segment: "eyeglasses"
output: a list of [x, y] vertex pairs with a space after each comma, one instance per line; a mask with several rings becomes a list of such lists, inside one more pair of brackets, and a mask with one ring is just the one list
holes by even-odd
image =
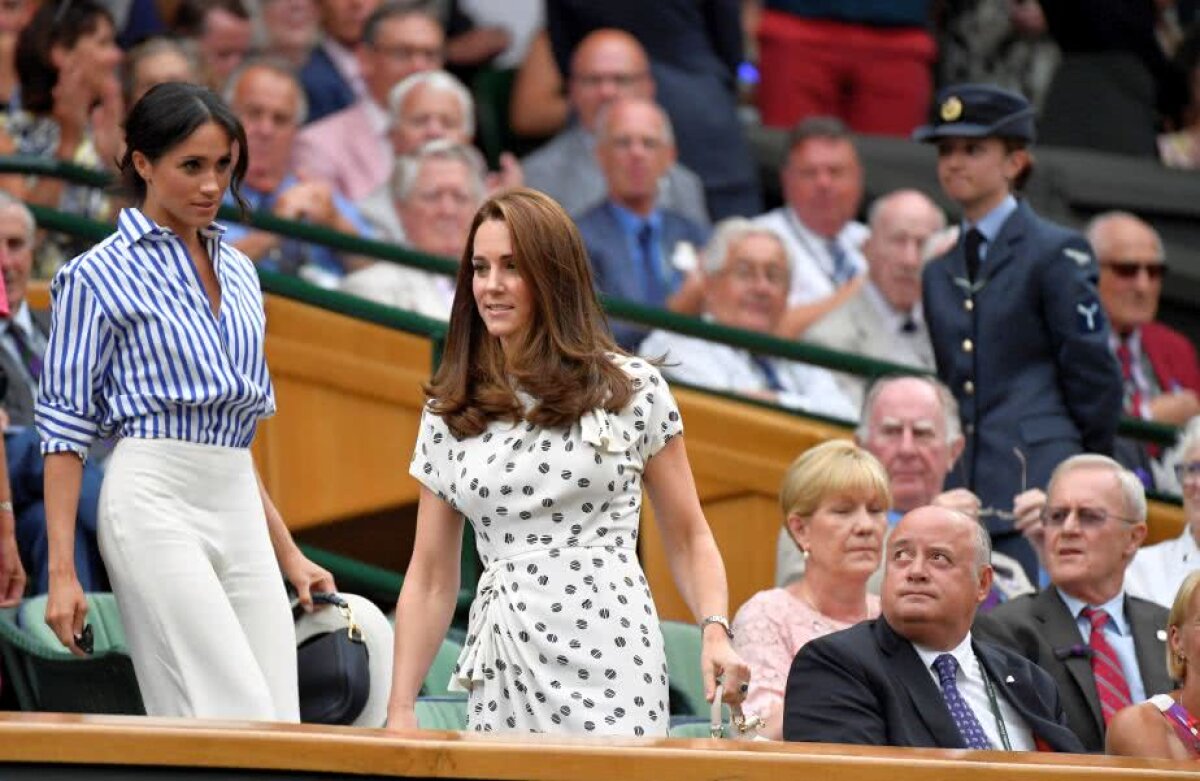
[[1105, 267], [1111, 269], [1114, 274], [1123, 279], [1134, 279], [1141, 271], [1145, 271], [1149, 278], [1153, 281], [1161, 280], [1167, 271], [1167, 264], [1160, 262], [1142, 263], [1135, 261], [1112, 261], [1101, 264]]
[[1064, 526], [1070, 516], [1074, 513], [1080, 528], [1096, 528], [1104, 525], [1111, 517], [1129, 524], [1137, 524], [1137, 520], [1115, 515], [1102, 508], [1080, 507], [1048, 507], [1043, 510], [1042, 517], [1043, 526], [1055, 528]]
[[1174, 470], [1176, 476], [1180, 483], [1190, 480], [1200, 480], [1200, 461], [1194, 461], [1176, 464]]
[[739, 282], [747, 284], [754, 282], [761, 278], [765, 280], [770, 286], [780, 288], [787, 288], [789, 284], [789, 269], [785, 266], [759, 266], [752, 263], [734, 259], [728, 262], [723, 272]]
[[589, 88], [596, 88], [606, 83], [610, 83], [619, 89], [627, 89], [641, 82], [647, 76], [646, 72], [634, 72], [636, 73], [591, 74], [581, 73], [576, 75], [572, 78], [582, 87]]

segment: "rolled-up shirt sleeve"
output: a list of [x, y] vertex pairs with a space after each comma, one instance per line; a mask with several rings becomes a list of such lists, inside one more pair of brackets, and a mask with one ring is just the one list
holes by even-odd
[[108, 322], [94, 292], [85, 280], [68, 267], [57, 275], [52, 285], [52, 323], [40, 381], [35, 416], [43, 454], [74, 452], [84, 459], [92, 443], [98, 436], [105, 413], [100, 394], [111, 357], [112, 337]]

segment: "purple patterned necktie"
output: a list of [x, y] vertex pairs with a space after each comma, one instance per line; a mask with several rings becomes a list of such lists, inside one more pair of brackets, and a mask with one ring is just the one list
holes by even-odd
[[938, 675], [944, 699], [947, 706], [960, 734], [969, 749], [991, 749], [992, 745], [973, 711], [961, 695], [956, 684], [956, 676], [959, 665], [957, 660], [953, 655], [946, 653], [939, 656], [935, 659], [933, 666]]
[[16, 323], [10, 321], [8, 331], [18, 349], [22, 362], [35, 384], [39, 382], [43, 367], [43, 360], [33, 348], [28, 334]]

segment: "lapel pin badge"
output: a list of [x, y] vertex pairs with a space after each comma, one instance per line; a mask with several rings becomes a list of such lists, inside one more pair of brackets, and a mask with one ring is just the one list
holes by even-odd
[[1007, 684], [1011, 684], [1015, 682], [1015, 678], [1011, 675], [1008, 675], [1005, 679], [1005, 683]]
[[1156, 638], [1162, 642], [1166, 642], [1167, 638], [1167, 634], [1166, 630], [1160, 629], [1156, 633]]

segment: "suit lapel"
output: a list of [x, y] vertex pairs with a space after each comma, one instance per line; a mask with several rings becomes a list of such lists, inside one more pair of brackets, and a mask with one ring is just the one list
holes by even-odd
[[910, 642], [896, 634], [883, 618], [879, 618], [874, 625], [880, 647], [889, 658], [892, 677], [908, 695], [912, 702], [912, 710], [924, 724], [937, 746], [944, 748], [967, 748], [941, 694], [933, 681], [931, 672], [927, 669]]
[[[1144, 608], [1143, 604], [1125, 595], [1125, 613], [1132, 632], [1139, 670], [1147, 697], [1171, 691], [1174, 687], [1165, 667], [1165, 627], [1160, 625]], [[1159, 632], [1163, 633], [1163, 639], [1159, 639]]]
[[[1077, 624], [1054, 587], [1041, 591], [1034, 599], [1033, 615], [1043, 626], [1042, 636], [1053, 649], [1063, 649], [1083, 644]], [[1098, 695], [1090, 661], [1086, 656], [1067, 656], [1062, 662], [1087, 702], [1098, 733], [1103, 736], [1104, 727]]]

